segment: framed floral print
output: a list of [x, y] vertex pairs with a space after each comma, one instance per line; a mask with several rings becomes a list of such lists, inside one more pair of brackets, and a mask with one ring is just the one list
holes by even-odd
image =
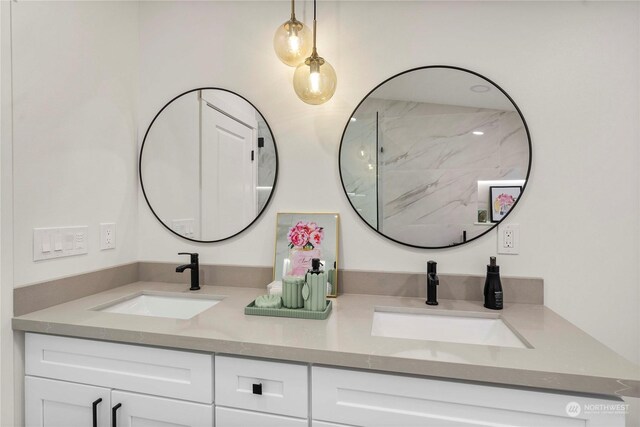
[[276, 242], [274, 264], [274, 281], [280, 281], [285, 276], [303, 276], [311, 266], [312, 258], [319, 258], [324, 269], [328, 274], [329, 278], [328, 283], [327, 296], [337, 297], [338, 281], [338, 245], [339, 213], [277, 213]]
[[496, 223], [506, 216], [518, 199], [522, 191], [522, 186], [490, 186], [490, 202], [491, 222]]

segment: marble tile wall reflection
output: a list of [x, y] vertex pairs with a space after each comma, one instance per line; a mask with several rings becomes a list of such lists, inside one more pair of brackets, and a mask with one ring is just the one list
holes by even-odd
[[[488, 226], [476, 224], [478, 205], [486, 206], [488, 201], [478, 199], [478, 180], [525, 179], [527, 172], [529, 157], [527, 136], [518, 112], [445, 105], [375, 99], [369, 98], [361, 105], [356, 116], [370, 116], [378, 113], [379, 146], [385, 151], [379, 154], [378, 170], [379, 230], [388, 237], [417, 246], [446, 246], [462, 242], [464, 230], [470, 239], [486, 231]], [[375, 185], [375, 180], [365, 180], [362, 174], [346, 173], [343, 166], [343, 177], [347, 191], [366, 188], [369, 192]], [[353, 158], [352, 150], [359, 146], [359, 138], [369, 134], [362, 130], [348, 129], [345, 138], [345, 154]], [[375, 224], [368, 216], [362, 215], [371, 225]], [[472, 132], [483, 132], [479, 136]]]

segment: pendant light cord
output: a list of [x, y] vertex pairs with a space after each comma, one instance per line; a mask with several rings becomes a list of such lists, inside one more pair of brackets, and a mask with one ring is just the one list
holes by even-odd
[[316, 35], [317, 31], [316, 26], [316, 0], [313, 0], [313, 50], [313, 54], [317, 55], [316, 46]]
[[292, 20], [295, 19], [295, 0], [291, 0], [291, 18]]

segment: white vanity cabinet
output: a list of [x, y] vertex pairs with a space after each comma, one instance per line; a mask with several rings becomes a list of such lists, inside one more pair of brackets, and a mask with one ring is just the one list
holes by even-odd
[[111, 426], [124, 427], [174, 426], [213, 427], [213, 355], [206, 354], [28, 333], [25, 338], [25, 419], [27, 427], [107, 427]]
[[[620, 404], [619, 400], [594, 398], [451, 381], [436, 380], [378, 373], [320, 367], [312, 367], [312, 410], [314, 427], [326, 427], [343, 425], [356, 426], [425, 426], [449, 427], [497, 425], [519, 427], [531, 426], [542, 427], [623, 427], [625, 423], [624, 414], [612, 414], [605, 411], [587, 411], [582, 409], [599, 405]], [[576, 406], [580, 408], [579, 414], [574, 411]]]
[[333, 427], [380, 426], [462, 427], [496, 425], [507, 427], [624, 427], [625, 415], [609, 408], [621, 405], [622, 400], [580, 396], [489, 385], [318, 366], [296, 363], [261, 360], [241, 357], [209, 354], [46, 335], [27, 333], [25, 353], [26, 426], [31, 427], [214, 427], [214, 411], [216, 427]]

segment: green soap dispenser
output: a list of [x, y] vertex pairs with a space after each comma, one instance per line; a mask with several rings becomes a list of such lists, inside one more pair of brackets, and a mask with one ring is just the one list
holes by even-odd
[[326, 292], [328, 276], [326, 272], [321, 269], [320, 263], [320, 259], [316, 258], [312, 258], [312, 268], [307, 273], [305, 277], [305, 283], [302, 289], [302, 295], [304, 302], [304, 309], [312, 311], [324, 311], [326, 307]]

